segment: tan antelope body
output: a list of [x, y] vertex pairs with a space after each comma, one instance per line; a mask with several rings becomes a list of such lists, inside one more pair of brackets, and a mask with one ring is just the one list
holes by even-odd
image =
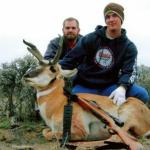
[[[37, 91], [37, 101], [41, 116], [44, 120], [49, 128], [43, 131], [45, 138], [50, 140], [54, 137], [57, 137], [58, 139], [62, 138], [63, 126], [63, 119], [64, 105], [67, 104], [67, 98], [64, 94], [64, 81], [61, 77], [59, 68], [57, 63], [53, 64], [47, 65], [46, 64], [40, 65], [35, 69], [28, 72], [24, 76], [24, 80], [30, 85], [34, 87]], [[139, 136], [148, 135], [150, 130], [150, 110], [139, 100], [130, 96], [125, 103], [120, 106], [115, 105], [108, 97], [91, 94], [83, 93], [78, 93], [79, 97], [94, 101], [104, 110], [113, 116], [119, 119], [124, 122], [123, 130], [127, 131], [131, 131], [135, 136]], [[106, 139], [110, 136], [103, 127], [100, 122], [95, 116], [88, 112], [76, 103], [76, 102], [72, 102], [73, 108], [72, 120], [71, 131], [71, 140], [97, 140]]]
[[[51, 138], [54, 133], [55, 135], [58, 131], [61, 137], [62, 136], [63, 114], [64, 105], [67, 104], [67, 98], [64, 94], [63, 88], [64, 86], [64, 81], [63, 79], [59, 79], [59, 73], [57, 65], [52, 68], [57, 70], [54, 74], [50, 69], [52, 67], [46, 66], [47, 67], [37, 68], [42, 71], [38, 76], [32, 77], [26, 75], [25, 78], [26, 82], [31, 85], [37, 89], [37, 100], [38, 106], [40, 110], [40, 114], [52, 131], [51, 132], [51, 136], [45, 136], [49, 139]], [[146, 134], [150, 129], [150, 112], [148, 108], [139, 100], [135, 98], [129, 97], [131, 98], [128, 98], [127, 102], [122, 105], [119, 107], [112, 103], [112, 102], [108, 97], [104, 96], [100, 96], [92, 94], [88, 94], [80, 93], [79, 96], [86, 99], [95, 101], [97, 104], [107, 112], [123, 121], [125, 124], [123, 128], [127, 131], [130, 130], [136, 135], [139, 136]], [[72, 123], [72, 127], [71, 131], [73, 135], [72, 137], [73, 139], [82, 140], [86, 140], [88, 136], [92, 135], [92, 133], [90, 133], [90, 129], [91, 130], [95, 133], [90, 127], [92, 122], [94, 123], [97, 122], [97, 126], [99, 126], [99, 120], [96, 119], [91, 113], [87, 112], [82, 108], [77, 103], [73, 102], [73, 110]], [[97, 133], [96, 137], [101, 137], [98, 132]], [[52, 79], [56, 78], [54, 81]], [[42, 78], [43, 75], [43, 80]]]

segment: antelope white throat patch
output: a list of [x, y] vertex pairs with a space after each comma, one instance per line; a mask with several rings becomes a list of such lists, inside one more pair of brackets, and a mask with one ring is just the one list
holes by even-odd
[[37, 98], [39, 98], [39, 97], [47, 95], [51, 93], [51, 91], [52, 93], [54, 89], [55, 91], [56, 87], [42, 91], [37, 92]]

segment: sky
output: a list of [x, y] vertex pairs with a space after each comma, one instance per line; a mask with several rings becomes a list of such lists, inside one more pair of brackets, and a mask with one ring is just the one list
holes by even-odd
[[78, 19], [80, 23], [81, 34], [84, 35], [94, 31], [97, 25], [105, 25], [104, 19], [103, 12], [104, 7], [110, 2], [115, 2], [120, 4], [124, 6], [125, 19], [122, 27], [127, 30], [127, 35], [131, 41], [133, 41], [137, 47], [138, 51], [138, 65], [143, 65], [150, 66], [150, 33], [149, 29], [150, 25], [150, 18], [149, 20], [150, 12], [150, 0], [101, 0], [45, 0], [0, 0], [0, 63], [8, 63], [13, 61], [18, 58], [22, 58], [29, 53], [26, 48], [22, 41], [24, 39], [34, 44], [41, 52], [43, 56], [50, 40], [58, 36], [58, 34], [62, 35], [62, 23], [64, 19], [70, 17], [74, 17]]

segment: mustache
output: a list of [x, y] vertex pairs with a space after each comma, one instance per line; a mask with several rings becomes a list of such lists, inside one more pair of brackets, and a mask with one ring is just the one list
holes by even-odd
[[70, 32], [65, 35], [76, 35], [72, 32]]

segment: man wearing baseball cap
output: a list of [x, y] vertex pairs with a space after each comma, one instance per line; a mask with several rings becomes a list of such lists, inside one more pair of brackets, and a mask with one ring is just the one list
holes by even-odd
[[128, 38], [126, 34], [126, 30], [121, 27], [124, 21], [124, 8], [120, 4], [114, 3], [109, 3], [104, 9], [104, 17], [106, 26], [100, 26], [102, 25], [97, 26], [94, 32], [88, 34], [82, 38], [78, 43], [60, 62], [62, 70], [62, 74], [67, 77], [67, 72], [69, 76], [72, 72], [77, 72], [76, 76], [74, 80], [74, 86], [72, 90], [73, 93], [90, 93], [102, 95], [107, 96], [117, 105], [121, 105], [125, 102], [127, 97], [137, 97], [145, 103], [149, 100], [149, 95], [145, 88], [140, 86], [135, 83], [137, 76], [137, 66], [136, 62], [137, 58], [137, 49], [134, 43]]

